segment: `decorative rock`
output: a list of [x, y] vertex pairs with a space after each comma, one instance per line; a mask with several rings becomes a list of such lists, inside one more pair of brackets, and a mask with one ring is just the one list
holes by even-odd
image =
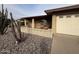
[[[41, 54], [45, 53], [43, 54], [50, 53], [51, 46], [52, 40], [51, 38], [41, 37], [42, 36], [33, 35], [29, 34], [28, 38], [23, 42], [19, 44], [16, 44], [16, 40], [13, 36], [11, 31], [7, 33], [7, 34], [2, 36], [1, 34], [0, 37], [0, 53], [3, 54], [9, 53], [7, 54], [11, 53], [12, 54], [38, 54], [43, 53]], [[26, 36], [28, 35], [26, 34], [25, 34]], [[4, 37], [5, 40], [3, 40]]]

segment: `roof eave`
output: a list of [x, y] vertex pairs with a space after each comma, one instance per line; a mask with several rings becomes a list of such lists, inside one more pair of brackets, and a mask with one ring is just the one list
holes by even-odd
[[71, 5], [73, 6], [68, 6], [59, 8], [46, 10], [44, 12], [47, 14], [52, 14], [52, 13], [61, 11], [70, 10], [74, 9], [79, 8], [79, 5]]

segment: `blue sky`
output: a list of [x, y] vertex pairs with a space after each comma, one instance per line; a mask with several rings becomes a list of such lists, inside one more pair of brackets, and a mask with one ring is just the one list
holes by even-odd
[[[66, 6], [70, 6], [67, 4], [6, 4], [5, 3], [4, 8], [7, 8], [9, 12], [12, 12], [13, 13], [13, 17], [16, 19], [23, 17], [34, 16], [43, 15], [47, 14], [43, 11], [45, 10], [57, 8]], [[1, 4], [0, 7], [1, 8]], [[2, 9], [0, 9], [0, 10], [1, 10]]]

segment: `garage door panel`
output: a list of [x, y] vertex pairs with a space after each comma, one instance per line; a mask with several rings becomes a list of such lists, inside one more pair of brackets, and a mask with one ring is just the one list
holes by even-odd
[[73, 35], [78, 35], [79, 37], [79, 17], [72, 16], [68, 18], [65, 16], [63, 18], [59, 18], [59, 15], [57, 18], [57, 33], [60, 33]]

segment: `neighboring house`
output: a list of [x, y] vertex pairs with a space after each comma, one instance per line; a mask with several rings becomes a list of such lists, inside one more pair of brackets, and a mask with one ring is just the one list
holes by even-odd
[[[79, 53], [79, 5], [75, 5], [71, 6], [65, 7], [55, 9], [47, 10], [45, 10], [45, 11], [47, 15], [39, 16], [30, 17], [26, 17], [21, 19], [22, 20], [20, 21], [25, 23], [25, 26], [27, 26], [27, 19], [29, 21], [31, 25], [30, 24], [30, 28], [33, 28], [31, 29], [32, 31], [30, 33], [37, 35], [48, 37], [53, 38], [52, 48], [51, 51], [52, 49], [51, 53]], [[40, 21], [42, 20], [46, 22], [46, 24], [45, 25], [37, 24], [42, 22]], [[22, 27], [22, 31], [27, 32], [26, 29], [26, 27]], [[42, 23], [44, 23], [43, 21]]]

